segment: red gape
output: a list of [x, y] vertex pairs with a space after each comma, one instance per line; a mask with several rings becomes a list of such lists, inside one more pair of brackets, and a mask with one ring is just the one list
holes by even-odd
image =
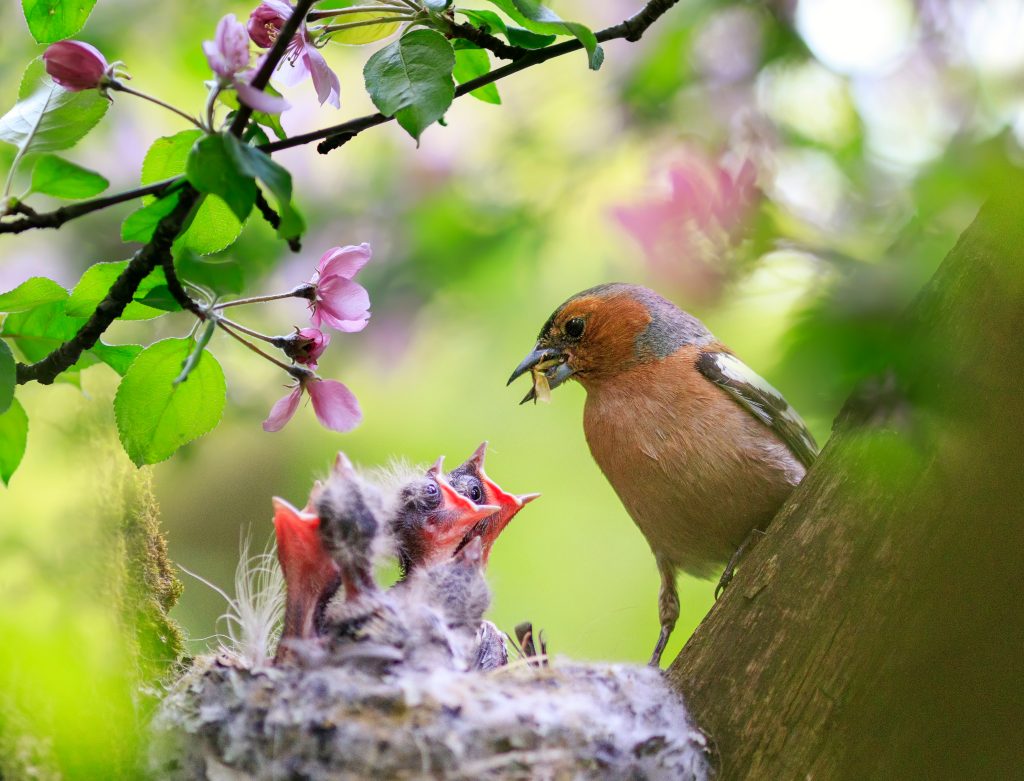
[[[340, 576], [339, 568], [324, 548], [318, 531], [321, 520], [312, 512], [298, 510], [285, 500], [275, 497], [273, 503], [275, 511], [274, 520], [278, 556], [286, 585], [286, 603], [285, 620], [281, 640], [313, 638], [316, 634], [314, 624], [317, 607], [325, 602], [338, 587]], [[278, 656], [287, 644], [283, 642], [279, 646]]]

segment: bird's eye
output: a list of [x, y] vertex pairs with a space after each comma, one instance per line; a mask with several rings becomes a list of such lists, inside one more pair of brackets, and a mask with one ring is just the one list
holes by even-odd
[[439, 493], [439, 489], [436, 483], [432, 482], [426, 482], [424, 489], [427, 496], [431, 497], [435, 496]]
[[580, 317], [576, 317], [567, 321], [564, 327], [565, 334], [572, 339], [579, 339], [583, 334], [585, 326], [585, 320]]
[[483, 498], [483, 493], [481, 487], [478, 483], [472, 483], [469, 489], [469, 497], [474, 503], [478, 504], [482, 502]]

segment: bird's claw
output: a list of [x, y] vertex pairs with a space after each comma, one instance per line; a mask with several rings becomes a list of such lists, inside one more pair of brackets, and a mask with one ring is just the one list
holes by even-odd
[[717, 601], [731, 581], [733, 577], [733, 572], [732, 568], [727, 568], [723, 573], [715, 589], [714, 598]]

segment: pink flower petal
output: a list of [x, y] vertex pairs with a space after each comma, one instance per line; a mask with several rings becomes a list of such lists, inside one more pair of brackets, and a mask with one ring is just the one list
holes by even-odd
[[273, 432], [279, 431], [294, 415], [300, 402], [302, 391], [302, 385], [297, 385], [289, 394], [276, 402], [273, 406], [268, 417], [262, 424], [264, 431]]
[[234, 85], [241, 101], [255, 110], [269, 114], [278, 114], [290, 108], [290, 104], [284, 99], [256, 89], [246, 82], [236, 78]]
[[322, 322], [338, 330], [350, 332], [362, 330], [370, 315], [369, 311], [370, 303], [368, 292], [360, 285], [354, 281], [338, 277], [331, 277], [325, 282], [317, 284], [317, 300], [314, 306], [313, 324], [318, 326]]
[[330, 68], [321, 53], [313, 45], [306, 45], [303, 56], [310, 71], [320, 104], [329, 103], [335, 108], [340, 108], [340, 83], [338, 77]]
[[309, 77], [310, 73], [304, 53], [307, 45], [300, 36], [296, 35], [288, 47], [288, 54], [280, 63], [275, 71], [275, 78], [283, 85], [287, 87], [296, 86]]
[[314, 379], [306, 384], [310, 395], [316, 416], [322, 425], [329, 429], [344, 433], [356, 427], [362, 419], [362, 413], [356, 398], [346, 386], [338, 381]]
[[325, 279], [330, 276], [338, 276], [347, 279], [352, 279], [356, 274], [371, 258], [372, 253], [370, 245], [365, 242], [357, 246], [351, 245], [333, 248], [329, 250], [322, 256], [318, 265], [319, 279]]
[[88, 43], [75, 40], [65, 40], [49, 45], [42, 55], [46, 71], [57, 84], [70, 91], [77, 91], [99, 87], [109, 65], [100, 51]]

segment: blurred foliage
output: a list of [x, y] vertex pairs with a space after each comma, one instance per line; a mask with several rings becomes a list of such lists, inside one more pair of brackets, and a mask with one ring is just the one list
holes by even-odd
[[[833, 417], [852, 388], [901, 357], [901, 314], [987, 196], [1021, 160], [1024, 8], [1019, 1], [921, 0], [726, 2], [684, 0], [638, 43], [610, 42], [601, 72], [589, 72], [581, 56], [560, 58], [501, 82], [502, 105], [456, 100], [443, 126], [427, 128], [418, 149], [399, 127], [372, 129], [325, 158], [304, 147], [274, 156], [293, 173], [296, 201], [309, 223], [301, 254], [291, 254], [267, 226], [252, 218], [230, 250], [192, 263], [229, 262], [246, 294], [281, 291], [309, 278], [321, 252], [334, 245], [370, 241], [375, 257], [360, 276], [374, 303], [367, 331], [335, 340], [320, 373], [344, 380], [360, 398], [366, 420], [351, 436], [324, 432], [304, 408], [281, 434], [266, 435], [258, 424], [281, 393], [282, 375], [218, 334], [210, 345], [228, 376], [226, 419], [218, 428], [152, 471], [171, 558], [223, 587], [232, 581], [241, 529], [269, 537], [272, 494], [300, 503], [341, 447], [359, 464], [376, 465], [398, 456], [426, 463], [444, 453], [457, 464], [484, 438], [492, 442], [487, 471], [510, 490], [544, 492], [505, 533], [492, 558], [493, 618], [504, 630], [527, 618], [544, 629], [552, 652], [587, 658], [645, 660], [657, 634], [657, 577], [650, 552], [588, 454], [580, 423], [583, 392], [574, 385], [556, 392], [552, 406], [516, 407], [523, 390], [502, 387], [552, 309], [575, 291], [615, 278], [645, 283], [695, 312], [725, 342], [788, 396], [823, 443]], [[109, 543], [111, 516], [96, 510], [111, 494], [110, 465], [125, 460], [107, 442], [113, 423], [86, 425], [108, 407], [117, 378], [108, 367], [83, 369], [80, 385], [26, 386], [17, 390], [32, 422], [26, 459], [0, 498], [0, 623], [5, 637], [0, 668], [0, 753], [40, 757], [71, 776], [102, 777], [106, 761], [126, 763], [134, 748], [133, 686], [160, 668], [162, 655], [148, 643], [136, 650], [112, 590], [123, 587]], [[695, 153], [734, 175], [746, 160], [754, 164], [760, 195], [713, 296], [699, 300], [657, 269], [611, 215], [614, 208], [664, 198], [667, 172]], [[224, 12], [248, 15], [247, 4], [188, 1], [140, 6], [129, 0], [102, 0], [80, 35], [129, 66], [134, 83], [192, 110], [201, 108], [208, 71], [200, 47]], [[0, 292], [42, 273], [71, 288], [88, 264], [125, 258], [119, 223], [137, 205], [127, 204], [54, 231], [0, 239]], [[149, 144], [184, 128], [154, 108], [119, 97], [97, 130], [67, 158], [108, 178], [114, 192], [135, 184]], [[282, 118], [288, 133], [302, 132], [373, 111], [360, 77], [367, 51], [332, 45], [325, 52], [342, 83], [342, 111], [319, 108], [308, 87], [285, 91], [295, 108]], [[10, 3], [0, 13], [1, 105], [13, 104], [24, 65], [40, 52]], [[224, 601], [200, 582], [189, 581], [176, 612], [194, 652], [209, 648]], [[666, 656], [674, 655], [713, 602], [711, 583], [681, 579], [682, 617]], [[554, 3], [562, 16], [599, 28], [636, 12], [640, 0]], [[188, 333], [189, 316], [174, 314], [157, 322], [119, 323], [109, 341], [147, 343]], [[306, 320], [302, 302], [292, 301], [238, 314], [248, 326], [279, 334]], [[26, 734], [51, 736], [35, 744], [18, 742]]]

